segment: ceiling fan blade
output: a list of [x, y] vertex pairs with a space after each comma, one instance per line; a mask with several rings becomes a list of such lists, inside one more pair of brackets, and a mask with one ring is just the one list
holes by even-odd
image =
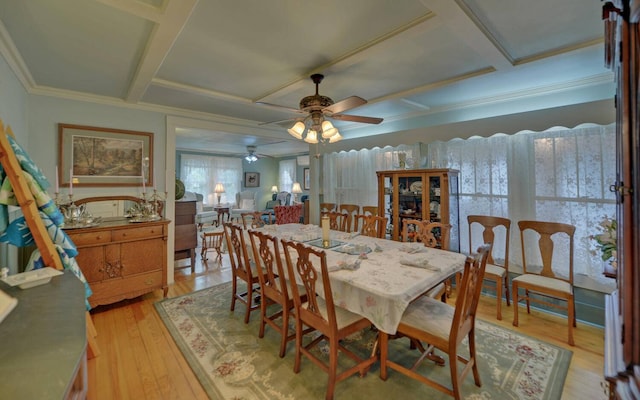
[[271, 107], [277, 108], [279, 109], [297, 113], [306, 113], [306, 112], [299, 109], [297, 109], [293, 108], [265, 102], [257, 101], [256, 104], [265, 105]]
[[358, 96], [351, 96], [347, 98], [337, 102], [330, 106], [324, 108], [323, 111], [331, 113], [340, 113], [348, 110], [353, 108], [361, 106], [367, 103], [368, 101]]
[[280, 120], [266, 122], [262, 122], [258, 124], [259, 126], [273, 124], [277, 124], [289, 121], [302, 120], [298, 117], [295, 117], [291, 118]]
[[383, 118], [370, 117], [354, 115], [342, 114], [333, 114], [330, 118], [343, 121], [349, 121], [362, 123], [377, 124], [381, 123], [383, 120]]

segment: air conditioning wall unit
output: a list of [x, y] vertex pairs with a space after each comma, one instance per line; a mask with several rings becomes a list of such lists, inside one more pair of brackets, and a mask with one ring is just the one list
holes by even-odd
[[310, 158], [309, 155], [306, 155], [302, 156], [297, 156], [297, 162], [298, 166], [309, 166], [310, 162]]

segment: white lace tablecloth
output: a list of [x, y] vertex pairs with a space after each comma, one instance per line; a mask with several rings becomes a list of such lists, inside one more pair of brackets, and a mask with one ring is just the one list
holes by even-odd
[[[330, 273], [331, 286], [335, 304], [367, 318], [379, 329], [390, 334], [395, 333], [402, 315], [410, 302], [454, 273], [463, 270], [466, 256], [459, 253], [424, 247], [421, 243], [405, 243], [335, 231], [331, 231], [331, 240], [344, 242], [347, 246], [342, 245], [326, 250], [327, 263]], [[268, 225], [260, 230], [271, 235], [281, 238], [306, 242], [321, 237], [321, 229], [316, 225], [286, 224], [284, 225]], [[361, 250], [367, 251], [371, 249], [363, 260], [358, 254], [351, 255], [340, 251], [355, 252]], [[360, 260], [359, 268], [352, 270], [339, 267], [352, 265]]]

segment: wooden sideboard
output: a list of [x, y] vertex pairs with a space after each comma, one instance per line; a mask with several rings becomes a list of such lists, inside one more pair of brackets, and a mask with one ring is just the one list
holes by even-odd
[[93, 292], [88, 301], [92, 307], [116, 302], [124, 299], [133, 298], [154, 290], [162, 288], [166, 297], [168, 289], [167, 282], [167, 240], [169, 220], [164, 219], [152, 222], [132, 223], [126, 218], [104, 219], [100, 225], [96, 227], [65, 230], [78, 249], [79, 254], [76, 259]]
[[195, 219], [196, 211], [196, 201], [175, 201], [175, 233], [174, 256], [174, 260], [186, 258], [190, 258], [190, 265], [192, 274], [195, 269], [195, 256], [197, 244], [197, 227]]

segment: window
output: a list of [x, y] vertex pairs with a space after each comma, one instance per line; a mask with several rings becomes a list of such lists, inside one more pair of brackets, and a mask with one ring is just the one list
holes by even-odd
[[468, 230], [466, 226], [466, 215], [481, 214], [508, 217], [513, 221], [510, 254], [510, 265], [521, 266], [521, 251], [517, 221], [527, 219], [561, 222], [576, 225], [574, 264], [574, 276], [577, 284], [585, 276], [603, 283], [601, 259], [592, 251], [593, 245], [588, 236], [597, 233], [597, 224], [605, 217], [615, 218], [615, 196], [607, 189], [615, 181], [615, 125], [599, 126], [588, 124], [571, 129], [556, 128], [541, 132], [522, 132], [511, 136], [500, 134], [487, 138], [474, 137], [467, 140], [456, 139], [445, 143], [436, 142], [429, 145], [429, 155], [433, 165], [460, 170], [460, 199], [461, 249], [468, 250]]
[[185, 185], [185, 190], [203, 194], [203, 204], [211, 206], [217, 204], [217, 197], [214, 191], [215, 183], [222, 183], [225, 190], [221, 197], [221, 203], [231, 203], [235, 202], [235, 194], [240, 191], [240, 184], [242, 181], [242, 160], [237, 158], [187, 154], [182, 154], [180, 162], [181, 179]]
[[330, 202], [366, 205], [377, 205], [377, 176], [375, 172], [379, 170], [389, 170], [399, 168], [401, 159], [405, 162], [407, 168], [418, 168], [421, 163], [420, 156], [420, 144], [410, 146], [387, 147], [326, 154], [323, 161], [322, 181], [324, 200]]
[[296, 170], [297, 166], [295, 158], [290, 160], [284, 160], [279, 162], [279, 185], [280, 191], [285, 191], [291, 193], [293, 184], [296, 180]]

